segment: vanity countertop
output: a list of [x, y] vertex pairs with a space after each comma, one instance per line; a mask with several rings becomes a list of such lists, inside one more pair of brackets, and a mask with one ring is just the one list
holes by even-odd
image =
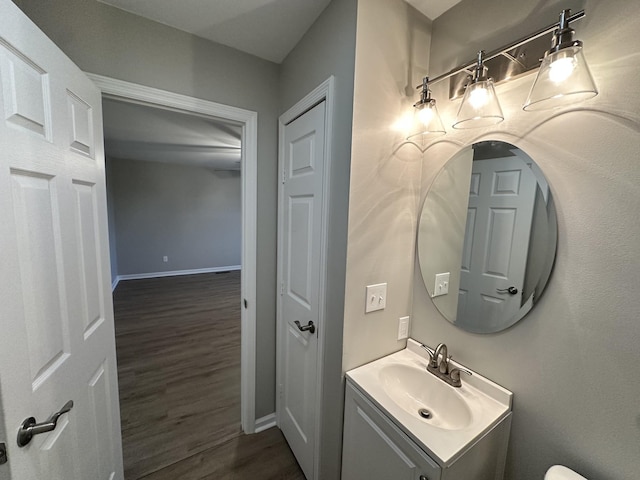
[[[463, 375], [462, 386], [458, 388], [450, 386], [427, 371], [428, 355], [415, 340], [409, 338], [407, 348], [347, 372], [347, 378], [368, 398], [389, 416], [391, 420], [426, 452], [443, 467], [449, 466], [480, 438], [511, 413], [513, 393], [465, 367], [451, 360], [451, 366], [464, 368], [472, 372], [471, 376]], [[411, 372], [420, 381], [425, 381], [425, 390], [429, 390], [431, 385], [442, 391], [443, 386], [448, 390], [442, 392], [451, 400], [456, 400], [450, 404], [466, 404], [463, 414], [469, 418], [461, 426], [451, 422], [444, 426], [433, 419], [420, 418], [416, 409], [407, 409], [406, 404], [419, 405], [423, 402], [425, 407], [430, 408], [429, 402], [411, 392], [397, 392], [403, 387], [396, 385], [391, 385], [383, 373], [394, 370]], [[405, 408], [398, 403], [398, 395], [406, 397]], [[438, 408], [446, 410], [446, 399]], [[443, 385], [433, 385], [433, 381], [439, 382]], [[437, 407], [434, 416], [437, 421]], [[450, 415], [451, 412], [441, 412]], [[428, 398], [429, 392], [424, 394]]]

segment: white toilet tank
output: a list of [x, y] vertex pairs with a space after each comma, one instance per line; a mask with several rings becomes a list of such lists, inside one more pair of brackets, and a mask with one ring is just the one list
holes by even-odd
[[587, 480], [586, 478], [578, 474], [572, 470], [566, 467], [559, 465], [554, 465], [547, 471], [545, 475], [544, 480]]

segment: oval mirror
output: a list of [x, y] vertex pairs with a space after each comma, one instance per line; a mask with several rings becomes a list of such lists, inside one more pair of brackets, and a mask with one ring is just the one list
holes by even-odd
[[548, 282], [554, 262], [557, 242], [557, 225], [555, 208], [548, 184], [540, 168], [528, 155], [514, 145], [498, 141], [483, 141], [463, 150], [449, 160], [435, 179], [426, 196], [420, 217], [418, 232], [418, 255], [422, 278], [434, 304], [446, 319], [458, 327], [473, 333], [492, 333], [506, 329], [525, 316], [537, 303]]

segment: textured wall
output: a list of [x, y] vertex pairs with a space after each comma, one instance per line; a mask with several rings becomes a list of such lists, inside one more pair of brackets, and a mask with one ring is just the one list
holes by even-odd
[[[491, 335], [468, 334], [445, 321], [431, 303], [419, 275], [415, 276], [412, 337], [432, 345], [444, 340], [458, 360], [512, 390], [515, 394], [513, 423], [507, 465], [507, 480], [540, 480], [551, 463], [564, 463], [589, 478], [634, 479], [640, 469], [640, 381], [640, 306], [639, 302], [640, 239], [640, 83], [637, 76], [640, 71], [640, 3], [621, 0], [583, 2], [588, 17], [574, 24], [601, 95], [578, 106], [557, 111], [530, 113], [520, 110], [534, 77], [530, 75], [496, 88], [507, 120], [491, 128], [467, 131], [448, 130], [445, 149], [430, 147], [424, 152], [423, 185], [428, 185], [443, 163], [463, 146], [482, 139], [499, 139], [519, 146], [539, 164], [549, 182], [558, 211], [559, 243], [555, 268], [546, 291], [535, 310], [509, 330]], [[560, 10], [568, 4], [578, 8], [577, 2], [549, 2], [481, 0], [465, 0], [433, 23], [431, 74], [436, 75], [472, 57], [478, 48], [490, 50], [556, 20]], [[452, 124], [460, 101], [446, 101], [445, 86], [437, 85], [434, 91], [446, 126]]]
[[85, 71], [255, 111], [258, 115], [257, 276], [257, 309], [256, 418], [273, 413], [275, 406], [275, 362], [274, 358], [275, 326], [276, 228], [277, 188], [277, 131], [278, 65], [120, 10], [94, 0], [13, 0], [80, 68]]
[[[414, 245], [420, 196], [421, 147], [406, 141], [406, 131], [393, 128], [411, 108], [415, 98], [413, 86], [419, 84], [426, 71], [431, 24], [402, 0], [369, 0], [359, 2], [357, 32], [353, 127], [346, 282], [345, 290], [343, 368], [348, 370], [405, 347], [406, 341], [397, 342], [398, 318], [410, 314], [413, 281]], [[388, 283], [386, 309], [365, 314], [365, 286], [384, 282]]]
[[[241, 177], [238, 171], [216, 171], [201, 167], [141, 161], [109, 159], [110, 202], [114, 212], [118, 267], [119, 275], [137, 274], [205, 268], [235, 266], [241, 264]], [[165, 255], [169, 258], [169, 262], [162, 262]]]

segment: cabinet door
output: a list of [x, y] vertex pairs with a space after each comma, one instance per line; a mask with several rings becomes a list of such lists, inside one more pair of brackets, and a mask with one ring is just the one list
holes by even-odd
[[343, 448], [342, 480], [440, 480], [440, 467], [403, 433], [378, 409], [349, 383], [347, 383]]

